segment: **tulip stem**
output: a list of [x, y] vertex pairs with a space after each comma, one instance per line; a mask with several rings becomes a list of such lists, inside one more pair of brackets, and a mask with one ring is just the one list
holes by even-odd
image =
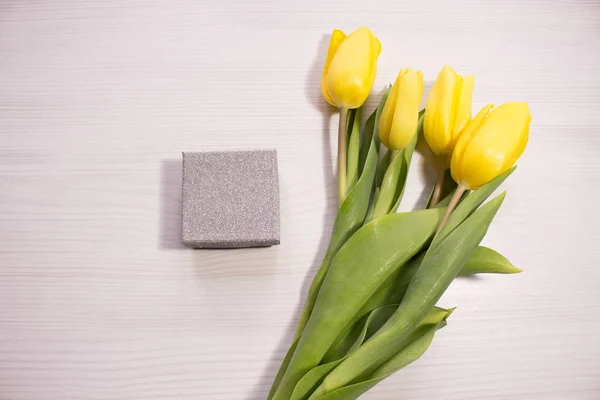
[[466, 190], [466, 186], [459, 184], [454, 193], [447, 207], [447, 209], [439, 225], [433, 240], [434, 242], [440, 232], [447, 222], [449, 217], [454, 210], [458, 204], [462, 196]]
[[338, 200], [340, 207], [344, 200], [345, 200], [347, 188], [347, 132], [348, 108], [341, 108], [340, 113], [338, 137], [338, 158], [337, 162], [338, 194]]
[[429, 208], [435, 207], [440, 201], [443, 189], [446, 171], [444, 164], [441, 162], [439, 162], [439, 167], [437, 171], [437, 178], [434, 187], [430, 203]]

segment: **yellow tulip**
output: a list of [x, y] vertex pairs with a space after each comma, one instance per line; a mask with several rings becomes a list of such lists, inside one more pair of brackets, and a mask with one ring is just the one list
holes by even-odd
[[492, 105], [485, 106], [467, 125], [457, 141], [451, 160], [451, 173], [456, 182], [468, 189], [476, 189], [511, 168], [523, 152], [528, 141], [528, 136], [531, 117], [527, 103], [519, 102], [510, 102], [502, 105], [491, 111]]
[[424, 131], [424, 136], [429, 146], [436, 155], [441, 156], [451, 154], [461, 132], [471, 117], [471, 106], [474, 83], [474, 76], [470, 75], [463, 78], [455, 72], [452, 68], [445, 66], [438, 75], [427, 100], [423, 127]]
[[331, 104], [339, 108], [353, 109], [358, 108], [365, 102], [374, 84], [377, 67], [377, 60], [381, 50], [381, 43], [367, 27], [362, 27], [347, 36], [340, 30], [334, 30], [331, 37], [323, 73], [321, 88], [324, 98]]
[[418, 123], [418, 117], [423, 87], [423, 79], [421, 71], [414, 71], [410, 69], [401, 69], [387, 99], [379, 121], [379, 134], [381, 142], [387, 147], [392, 150], [400, 150], [404, 148], [409, 144], [416, 132]]

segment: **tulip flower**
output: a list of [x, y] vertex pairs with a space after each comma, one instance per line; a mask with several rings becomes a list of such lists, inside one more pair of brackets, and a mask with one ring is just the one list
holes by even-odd
[[350, 109], [359, 108], [366, 100], [373, 86], [377, 69], [377, 60], [381, 51], [381, 43], [367, 27], [361, 27], [347, 36], [339, 29], [334, 30], [331, 37], [323, 73], [321, 88], [324, 98], [331, 104], [341, 109]]
[[338, 138], [338, 164], [337, 168], [338, 182], [338, 200], [341, 205], [346, 196], [347, 186], [346, 166], [347, 162], [347, 136], [346, 131], [348, 115], [348, 110], [361, 107], [366, 100], [374, 84], [377, 67], [377, 60], [381, 51], [381, 43], [367, 27], [361, 27], [347, 36], [343, 31], [337, 29], [333, 31], [330, 41], [324, 67], [321, 85], [321, 90], [326, 101], [340, 109], [339, 133]]
[[445, 66], [438, 75], [427, 100], [423, 127], [425, 139], [433, 152], [439, 157], [438, 179], [435, 185], [431, 201], [433, 207], [439, 200], [444, 178], [450, 155], [463, 129], [471, 117], [471, 107], [474, 84], [474, 75], [463, 77], [458, 75], [451, 67]]
[[445, 66], [440, 72], [427, 99], [424, 121], [424, 136], [429, 146], [435, 154], [439, 156], [450, 155], [461, 132], [471, 117], [471, 106], [474, 83], [474, 75], [463, 77], [458, 75], [451, 67]]
[[380, 118], [379, 127], [379, 135], [382, 143], [391, 150], [401, 150], [407, 146], [411, 141], [416, 132], [419, 118], [419, 110], [423, 88], [423, 79], [421, 71], [414, 71], [410, 69], [402, 69], [399, 73], [386, 102]]
[[493, 106], [489, 105], [483, 108], [465, 128], [456, 145], [451, 160], [451, 175], [458, 184], [470, 190], [478, 188], [509, 169], [517, 160], [523, 152], [528, 141], [528, 135], [531, 117], [527, 103], [519, 102], [510, 102], [502, 105], [491, 111]]
[[450, 166], [452, 176], [458, 185], [438, 229], [438, 233], [446, 222], [450, 214], [456, 206], [465, 190], [474, 190], [489, 182], [510, 169], [523, 152], [528, 141], [529, 128], [531, 120], [531, 115], [527, 103], [521, 102], [512, 102], [501, 105], [492, 111], [493, 105], [487, 105], [466, 125], [457, 142], [452, 155]]

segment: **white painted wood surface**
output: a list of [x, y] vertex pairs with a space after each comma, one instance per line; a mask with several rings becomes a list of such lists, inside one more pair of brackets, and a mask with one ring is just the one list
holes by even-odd
[[[484, 243], [501, 251], [526, 272], [518, 276], [498, 276], [458, 280], [440, 303], [459, 307], [424, 358], [364, 396], [368, 399], [600, 399], [600, 240], [597, 204], [600, 193], [600, 3], [595, 0], [545, 1], [322, 1], [318, 0], [198, 1], [2, 0], [0, 10], [0, 400], [176, 399], [263, 400], [290, 339], [298, 307], [326, 246], [335, 210], [333, 135], [335, 121], [319, 95], [320, 71], [328, 35], [334, 26], [349, 30], [367, 24], [380, 37], [383, 47], [376, 87], [378, 92], [404, 66], [422, 69], [429, 86], [444, 63], [476, 75], [475, 106], [512, 100], [529, 101], [534, 117], [529, 146], [516, 173], [505, 186], [510, 194]], [[190, 251], [179, 246], [180, 151], [272, 147], [278, 149], [281, 186], [282, 244], [273, 248], [230, 251]], [[404, 210], [418, 205], [430, 176], [419, 157], [412, 173]]]

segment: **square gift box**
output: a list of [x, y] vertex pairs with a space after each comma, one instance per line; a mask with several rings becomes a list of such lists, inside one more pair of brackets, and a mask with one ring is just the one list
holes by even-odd
[[236, 248], [270, 246], [280, 243], [279, 216], [279, 195], [277, 155], [275, 150], [183, 152], [182, 245], [193, 248]]

